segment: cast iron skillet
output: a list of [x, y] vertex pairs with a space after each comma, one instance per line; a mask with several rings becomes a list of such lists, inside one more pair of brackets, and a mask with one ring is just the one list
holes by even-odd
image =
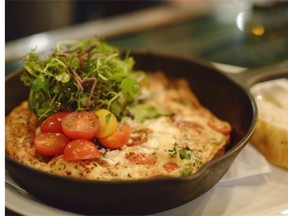
[[[253, 99], [247, 90], [249, 86], [264, 79], [271, 78], [275, 73], [267, 75], [265, 71], [252, 71], [234, 75], [230, 74], [229, 77], [216, 69], [211, 65], [198, 59], [190, 59], [147, 52], [133, 53], [138, 69], [150, 71], [161, 70], [172, 78], [182, 77], [186, 78], [202, 103], [221, 118], [231, 122], [233, 129], [231, 141], [224, 155], [215, 159], [202, 167], [196, 174], [186, 177], [173, 178], [169, 177], [161, 177], [153, 179], [130, 181], [94, 181], [82, 180], [49, 174], [32, 168], [27, 167], [6, 156], [6, 169], [14, 180], [23, 188], [40, 200], [55, 207], [84, 214], [144, 214], [153, 213], [173, 208], [188, 202], [202, 195], [215, 185], [224, 175], [239, 153], [243, 149], [253, 132], [257, 116], [257, 109]], [[28, 97], [28, 92], [19, 80], [18, 72], [7, 77], [5, 85], [6, 114]], [[282, 69], [279, 74], [286, 74]]]

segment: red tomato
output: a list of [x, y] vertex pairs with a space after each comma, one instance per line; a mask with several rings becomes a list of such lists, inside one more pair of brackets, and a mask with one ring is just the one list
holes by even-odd
[[98, 149], [94, 143], [88, 140], [84, 139], [77, 139], [68, 143], [64, 151], [64, 159], [67, 161], [81, 160], [97, 158], [100, 156], [99, 150]]
[[107, 137], [98, 140], [104, 147], [111, 149], [116, 149], [120, 148], [126, 144], [127, 144], [128, 141], [130, 137], [131, 132], [130, 127], [127, 124], [119, 126], [113, 134]]
[[171, 172], [179, 168], [180, 167], [176, 164], [178, 163], [170, 162], [169, 162], [165, 164], [164, 163], [163, 167], [166, 171], [170, 173]]
[[209, 127], [216, 131], [225, 135], [226, 136], [230, 135], [230, 134], [232, 130], [232, 129], [229, 123], [225, 122], [226, 121], [219, 120], [212, 118], [214, 119], [210, 118], [212, 119], [209, 119], [207, 123]]
[[40, 127], [42, 133], [46, 133], [50, 132], [55, 133], [63, 133], [63, 131], [61, 125], [62, 120], [66, 115], [70, 113], [71, 112], [59, 112], [50, 116], [42, 122], [41, 126]]
[[131, 162], [132, 162], [136, 164], [147, 165], [152, 165], [156, 163], [156, 159], [153, 155], [142, 153], [129, 152], [126, 156], [126, 160], [127, 159]]
[[34, 140], [36, 151], [40, 153], [41, 154], [49, 156], [54, 156], [62, 154], [64, 151], [65, 147], [70, 140], [67, 137], [60, 133], [41, 133], [41, 134], [35, 137]]
[[92, 139], [97, 133], [99, 126], [99, 122], [97, 117], [94, 113], [90, 112], [83, 111], [81, 112], [73, 112], [67, 115], [63, 118], [62, 123], [61, 123], [64, 134], [71, 138], [76, 139]]

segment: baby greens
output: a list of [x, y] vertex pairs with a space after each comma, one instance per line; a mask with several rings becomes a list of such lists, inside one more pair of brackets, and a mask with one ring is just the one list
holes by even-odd
[[119, 118], [124, 115], [127, 107], [135, 102], [139, 89], [139, 83], [144, 74], [139, 71], [134, 71], [134, 59], [127, 53], [124, 55], [116, 48], [109, 45], [95, 38], [81, 41], [62, 41], [58, 42], [52, 54], [44, 59], [40, 59], [39, 55], [33, 50], [26, 55], [21, 75], [21, 79], [30, 89], [29, 100], [29, 107], [40, 119], [44, 119], [56, 112], [63, 110], [79, 111], [86, 110], [93, 110], [103, 108], [108, 109]]

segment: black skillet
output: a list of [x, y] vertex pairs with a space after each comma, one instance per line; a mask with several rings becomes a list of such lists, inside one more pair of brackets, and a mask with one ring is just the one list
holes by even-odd
[[[238, 74], [225, 74], [219, 71], [209, 64], [198, 59], [190, 59], [147, 52], [133, 53], [138, 69], [148, 71], [163, 70], [171, 79], [181, 77], [187, 79], [191, 85], [192, 90], [196, 93], [201, 102], [218, 116], [230, 122], [233, 128], [231, 142], [226, 150], [225, 154], [203, 166], [196, 174], [186, 177], [173, 178], [161, 177], [152, 179], [131, 181], [90, 181], [58, 176], [27, 167], [6, 156], [6, 169], [11, 176], [18, 184], [32, 195], [47, 204], [66, 210], [84, 214], [96, 215], [111, 214], [145, 214], [158, 212], [176, 207], [195, 199], [211, 189], [224, 175], [239, 153], [245, 146], [253, 132], [257, 116], [257, 109], [254, 101], [247, 89], [254, 83], [275, 77], [283, 74], [287, 76], [288, 71], [275, 69], [248, 71]], [[27, 99], [28, 92], [19, 80], [18, 73], [14, 73], [6, 78], [5, 86], [6, 114], [23, 101]]]

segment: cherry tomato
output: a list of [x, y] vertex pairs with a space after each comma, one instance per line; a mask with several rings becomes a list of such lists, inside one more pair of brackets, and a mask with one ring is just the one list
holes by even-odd
[[96, 137], [100, 138], [104, 138], [109, 136], [115, 132], [117, 128], [118, 124], [118, 122], [114, 114], [109, 111], [105, 109], [100, 109], [102, 110], [98, 110], [94, 113], [98, 116], [99, 124], [100, 126], [98, 131]]
[[214, 119], [209, 119], [207, 123], [209, 127], [216, 131], [225, 135], [226, 136], [230, 135], [230, 134], [232, 130], [232, 129], [229, 123], [225, 122], [226, 121], [219, 120], [212, 118]]
[[34, 140], [36, 151], [40, 153], [41, 154], [49, 156], [54, 156], [59, 155], [63, 153], [66, 146], [70, 141], [70, 139], [60, 133], [42, 133], [40, 134], [34, 138]]
[[119, 126], [113, 134], [107, 137], [98, 140], [104, 147], [111, 149], [118, 149], [125, 145], [128, 141], [130, 137], [131, 131], [130, 127], [126, 124]]
[[134, 164], [147, 165], [152, 165], [156, 163], [156, 159], [153, 155], [142, 153], [129, 152], [126, 156], [127, 159], [131, 162], [136, 163]]
[[64, 134], [71, 138], [76, 139], [92, 139], [97, 133], [99, 126], [99, 122], [97, 117], [94, 113], [90, 112], [83, 111], [81, 112], [73, 112], [69, 114], [64, 117], [61, 124]]
[[50, 116], [42, 122], [41, 126], [40, 127], [42, 133], [46, 133], [50, 132], [55, 133], [63, 133], [63, 131], [61, 125], [62, 120], [66, 115], [70, 113], [71, 112], [59, 112]]
[[83, 160], [97, 158], [100, 156], [99, 150], [98, 149], [94, 143], [88, 140], [84, 139], [77, 139], [68, 143], [65, 148], [63, 158], [64, 156], [64, 160], [69, 161], [79, 160]]
[[163, 167], [166, 171], [170, 173], [171, 172], [177, 169], [179, 169], [179, 165], [178, 167], [177, 163], [171, 162], [167, 162], [167, 163], [163, 165]]

